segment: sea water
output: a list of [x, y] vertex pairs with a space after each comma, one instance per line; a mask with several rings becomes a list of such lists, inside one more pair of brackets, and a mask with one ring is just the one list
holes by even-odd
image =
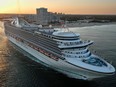
[[[29, 58], [20, 53], [11, 46], [10, 43], [4, 33], [4, 31], [3, 27], [0, 27], [0, 87], [80, 87], [84, 86], [85, 87], [116, 87], [116, 74], [114, 75], [102, 78], [96, 79], [92, 81], [86, 81], [75, 79], [69, 78], [64, 75], [53, 70], [36, 63], [30, 60], [29, 59]], [[89, 47], [92, 52], [93, 53], [98, 55], [105, 59], [107, 61], [111, 63], [116, 69], [116, 25], [102, 25], [100, 26], [95, 26], [83, 27], [69, 28], [69, 30], [78, 33], [80, 33], [80, 36], [82, 40], [93, 40], [94, 42], [94, 44]]]

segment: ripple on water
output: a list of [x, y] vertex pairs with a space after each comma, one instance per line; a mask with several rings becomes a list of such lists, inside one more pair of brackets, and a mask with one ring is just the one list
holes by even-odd
[[[12, 48], [6, 38], [7, 37], [1, 36], [1, 32], [0, 34], [0, 73], [0, 87], [116, 87], [116, 73], [115, 75], [94, 80], [89, 82], [87, 81], [78, 80], [66, 77], [66, 76], [59, 73], [55, 71], [45, 67], [30, 60], [25, 56], [17, 51], [13, 48]], [[116, 38], [116, 34], [112, 32], [116, 32], [116, 26], [113, 26], [110, 30], [106, 27], [100, 26], [102, 27], [97, 27], [97, 29], [92, 29], [92, 27], [81, 29], [72, 29], [72, 31], [78, 32], [83, 36], [80, 36], [84, 39], [92, 39], [95, 41], [95, 45], [91, 46], [91, 50], [94, 51], [96, 51], [96, 53], [104, 58], [109, 61], [113, 60], [113, 64], [116, 68], [116, 44], [115, 46], [116, 41], [115, 36]], [[111, 40], [106, 40], [109, 39]]]

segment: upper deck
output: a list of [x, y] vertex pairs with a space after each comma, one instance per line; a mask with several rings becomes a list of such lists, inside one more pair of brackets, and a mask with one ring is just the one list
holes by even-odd
[[[71, 32], [72, 31], [67, 31], [62, 29], [58, 30], [56, 30], [50, 27], [41, 27], [37, 25], [34, 25], [30, 24], [22, 19], [20, 19], [16, 18], [15, 20], [10, 23], [6, 22], [8, 23], [4, 23], [9, 27], [11, 27], [12, 30], [10, 31], [13, 31], [13, 28], [15, 32], [14, 33], [18, 34], [18, 33], [21, 35], [19, 36], [24, 36], [24, 38], [32, 38], [32, 39], [35, 37], [31, 36], [34, 35], [36, 36], [36, 40], [39, 40], [39, 37], [37, 36], [42, 36], [48, 39], [55, 41], [56, 43], [53, 44], [57, 44], [57, 47], [62, 48], [73, 48], [78, 47], [76, 48], [87, 47], [89, 45], [90, 45], [94, 42], [92, 41], [87, 40], [89, 41], [81, 41], [80, 36], [80, 34]], [[40, 43], [42, 42], [37, 42]], [[21, 33], [19, 33], [20, 31]], [[30, 35], [31, 33], [32, 35]], [[27, 36], [28, 34], [28, 37]]]

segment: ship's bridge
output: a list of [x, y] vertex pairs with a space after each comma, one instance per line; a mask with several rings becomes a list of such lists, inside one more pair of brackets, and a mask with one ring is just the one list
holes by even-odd
[[57, 47], [62, 48], [72, 48], [79, 47], [77, 48], [86, 47], [89, 45], [93, 44], [93, 41], [87, 40], [88, 41], [84, 41], [74, 42], [59, 42], [59, 46]]

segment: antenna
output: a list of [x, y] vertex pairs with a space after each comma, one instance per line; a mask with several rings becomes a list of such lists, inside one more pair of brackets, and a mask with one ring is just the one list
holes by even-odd
[[73, 32], [69, 30], [69, 29], [66, 24], [66, 22], [64, 23], [65, 22], [61, 22], [62, 26], [61, 27], [62, 30], [63, 28], [68, 30], [68, 32], [70, 32], [74, 34], [76, 36], [77, 36], [76, 33]]

